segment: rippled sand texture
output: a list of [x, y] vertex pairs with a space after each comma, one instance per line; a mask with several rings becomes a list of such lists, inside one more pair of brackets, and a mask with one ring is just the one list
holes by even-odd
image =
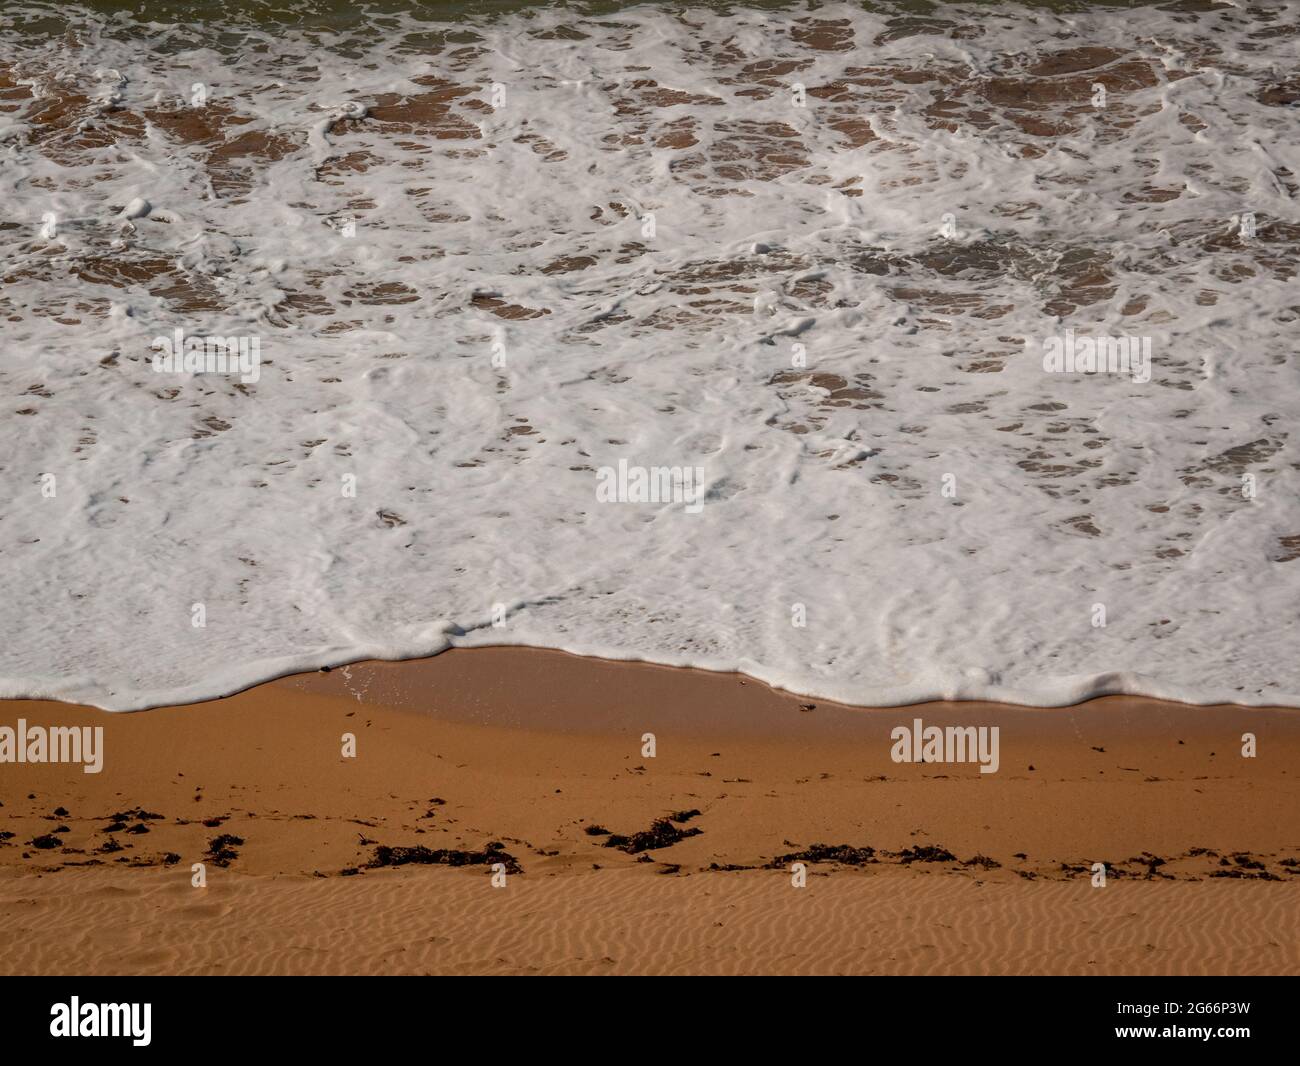
[[494, 890], [467, 874], [391, 873], [383, 882], [280, 880], [268, 884], [237, 876], [201, 897], [173, 875], [70, 874], [58, 895], [32, 899], [29, 886], [0, 879], [0, 909], [9, 930], [2, 971], [12, 974], [693, 974], [1279, 974], [1300, 972], [1294, 893], [1258, 886], [1141, 884], [1102, 897], [1084, 885], [981, 885], [939, 877], [816, 882], [798, 896], [778, 874], [766, 882], [729, 875], [705, 883], [616, 873], [574, 884], [552, 881]]
[[[361, 32], [151, 27], [71, 12], [65, 29], [10, 4], [0, 18], [0, 125], [4, 339], [0, 514], [1, 694], [63, 696], [117, 709], [212, 696], [293, 668], [499, 642], [740, 670], [815, 696], [869, 705], [954, 696], [1050, 705], [1115, 691], [1201, 702], [1300, 704], [1296, 635], [1300, 541], [1296, 352], [1298, 5], [1191, 13], [1147, 9], [1062, 16], [1004, 7], [925, 18], [828, 5], [813, 11], [538, 11], [451, 25], [383, 15]], [[263, 356], [259, 380], [155, 373], [150, 343], [180, 327], [191, 335], [256, 336]], [[1152, 377], [1043, 373], [1042, 341], [1067, 329], [1150, 338]], [[596, 504], [597, 470], [619, 463], [701, 467], [708, 492], [699, 515], [676, 504]]]

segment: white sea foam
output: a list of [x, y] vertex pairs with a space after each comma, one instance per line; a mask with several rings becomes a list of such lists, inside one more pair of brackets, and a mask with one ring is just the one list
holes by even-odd
[[[347, 36], [247, 29], [225, 34], [75, 13], [65, 36], [35, 34], [20, 3], [0, 14], [0, 343], [0, 633], [0, 695], [54, 697], [121, 709], [212, 697], [290, 670], [503, 642], [744, 672], [808, 695], [868, 704], [979, 697], [1048, 705], [1119, 692], [1202, 702], [1300, 703], [1300, 464], [1296, 344], [1300, 153], [1294, 104], [1300, 4], [1187, 14], [1149, 9], [1064, 16], [1002, 8], [927, 20], [827, 5], [813, 12], [637, 8], [594, 18], [548, 10], [447, 27], [391, 15]], [[1044, 373], [1043, 342], [1065, 332], [1151, 338], [1151, 381], [1116, 373]], [[260, 376], [154, 373], [150, 343], [175, 332], [260, 340]], [[620, 466], [703, 470], [703, 504], [598, 502], [598, 470]]]

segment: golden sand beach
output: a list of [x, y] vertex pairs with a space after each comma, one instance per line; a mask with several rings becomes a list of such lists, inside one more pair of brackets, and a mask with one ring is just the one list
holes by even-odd
[[[28, 700], [3, 703], [1, 724], [103, 726], [103, 769], [90, 775], [79, 765], [6, 765], [0, 797], [0, 968], [9, 973], [947, 973], [1276, 974], [1300, 971], [1300, 714], [1282, 709], [1188, 706], [1112, 697], [1052, 710], [969, 703], [858, 710], [797, 698], [743, 677], [588, 659], [530, 649], [489, 647], [398, 664], [372, 663], [283, 679], [210, 704], [120, 714]], [[893, 761], [891, 731], [917, 720], [940, 726], [979, 722], [1000, 728], [1000, 768]], [[1243, 733], [1256, 736], [1256, 755], [1243, 758]], [[1093, 863], [1105, 863], [1105, 887], [1094, 887]]]

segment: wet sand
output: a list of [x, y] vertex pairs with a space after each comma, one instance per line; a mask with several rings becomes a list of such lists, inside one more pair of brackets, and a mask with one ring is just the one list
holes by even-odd
[[[103, 726], [104, 767], [93, 775], [74, 765], [0, 765], [0, 941], [0, 970], [10, 973], [683, 973], [1300, 973], [1300, 713], [1283, 709], [1196, 707], [1114, 697], [1051, 711], [966, 702], [864, 711], [783, 694], [745, 677], [587, 659], [535, 649], [489, 647], [400, 664], [371, 663], [279, 680], [213, 703], [124, 714], [29, 700], [4, 702], [0, 724]], [[893, 762], [890, 730], [919, 718], [928, 725], [999, 726], [1001, 766]], [[1245, 732], [1256, 736], [1256, 757], [1241, 756]], [[1096, 862], [1106, 863], [1106, 887], [1092, 887]], [[343, 756], [344, 733], [355, 736], [355, 757]], [[201, 862], [207, 887], [191, 884]], [[807, 887], [791, 883], [801, 862]]]

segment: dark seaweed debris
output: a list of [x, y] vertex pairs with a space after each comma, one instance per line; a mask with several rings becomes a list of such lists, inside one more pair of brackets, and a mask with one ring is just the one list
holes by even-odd
[[1213, 878], [1226, 878], [1249, 879], [1269, 881], [1281, 881], [1280, 877], [1268, 871], [1265, 864], [1246, 852], [1233, 853], [1231, 864], [1228, 858], [1220, 858], [1220, 867], [1230, 867], [1226, 869], [1216, 869], [1208, 875]]
[[422, 845], [409, 847], [377, 845], [372, 861], [366, 865], [368, 869], [412, 864], [433, 865], [446, 865], [456, 867], [471, 865], [503, 864], [507, 873], [523, 873], [522, 867], [515, 858], [504, 850], [504, 845], [496, 841], [486, 844], [483, 850], [475, 852], [456, 849], [431, 849]]
[[905, 849], [895, 854], [901, 864], [907, 864], [915, 862], [956, 862], [956, 858], [952, 853], [941, 847], [932, 845], [923, 845]]
[[702, 834], [699, 828], [679, 829], [670, 818], [662, 818], [654, 821], [649, 829], [640, 831], [630, 836], [611, 834], [602, 846], [617, 848], [629, 854], [635, 854], [653, 849], [670, 847], [686, 838]]
[[243, 838], [229, 834], [222, 834], [209, 841], [208, 852], [213, 864], [222, 867], [228, 866], [239, 855], [233, 848], [244, 846]]
[[838, 845], [830, 845], [815, 843], [805, 850], [786, 854], [775, 858], [766, 864], [765, 868], [772, 869], [785, 866], [793, 862], [832, 862], [850, 866], [859, 866], [879, 862], [875, 857], [875, 849], [869, 846], [859, 847], [844, 844]]
[[1282, 881], [1280, 877], [1266, 870], [1255, 872], [1249, 872], [1240, 868], [1214, 870], [1208, 875], [1212, 878], [1225, 878], [1250, 879], [1268, 881]]
[[1146, 866], [1146, 880], [1157, 878], [1174, 879], [1173, 877], [1160, 871], [1160, 867], [1167, 865], [1167, 860], [1145, 851], [1139, 856], [1128, 859], [1128, 865]]

